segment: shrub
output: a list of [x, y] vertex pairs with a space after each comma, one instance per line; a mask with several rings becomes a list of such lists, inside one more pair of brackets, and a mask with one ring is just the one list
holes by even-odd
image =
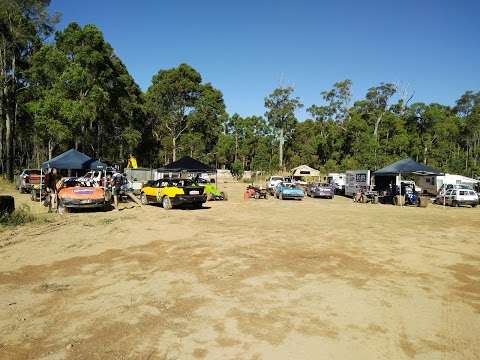
[[15, 209], [11, 214], [0, 215], [0, 224], [8, 226], [15, 226], [32, 222], [38, 219], [31, 211], [29, 206], [23, 203], [19, 208]]

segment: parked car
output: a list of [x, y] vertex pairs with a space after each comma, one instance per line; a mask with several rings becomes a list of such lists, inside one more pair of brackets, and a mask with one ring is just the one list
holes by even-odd
[[40, 185], [44, 177], [41, 173], [41, 169], [24, 169], [18, 176], [16, 180], [16, 187], [20, 193], [30, 193], [32, 189], [36, 189], [36, 190], [40, 189]]
[[320, 183], [314, 182], [316, 183], [311, 183], [307, 185], [306, 192], [307, 196], [315, 198], [316, 197], [320, 197], [332, 199], [334, 198], [335, 188], [333, 184], [321, 183]]
[[110, 194], [106, 194], [103, 187], [100, 187], [93, 179], [78, 177], [70, 177], [68, 178], [63, 178], [57, 183], [58, 203], [59, 212], [68, 211], [69, 209], [80, 208], [104, 208], [109, 205], [111, 199]]
[[474, 190], [472, 186], [465, 184], [443, 184], [438, 192], [437, 197], [443, 197], [449, 189], [459, 189]]
[[470, 189], [464, 188], [456, 189], [458, 188], [454, 188], [446, 191], [445, 195], [438, 195], [434, 201], [438, 204], [444, 204], [452, 206], [469, 205], [474, 208], [479, 204], [479, 199], [478, 195], [475, 191]]
[[288, 182], [281, 182], [276, 186], [275, 191], [275, 197], [282, 200], [285, 199], [297, 199], [301, 200], [304, 196], [305, 195], [304, 190], [300, 187], [292, 183]]
[[208, 198], [204, 192], [204, 187], [199, 185], [191, 179], [180, 179], [164, 178], [147, 182], [141, 191], [141, 202], [145, 205], [151, 203], [161, 203], [164, 209], [170, 209], [174, 206], [185, 205], [189, 205], [197, 208], [201, 208]]
[[276, 176], [272, 176], [267, 180], [266, 185], [266, 189], [268, 193], [273, 196], [274, 195], [276, 186], [281, 182], [290, 183], [292, 182], [292, 179], [290, 177]]

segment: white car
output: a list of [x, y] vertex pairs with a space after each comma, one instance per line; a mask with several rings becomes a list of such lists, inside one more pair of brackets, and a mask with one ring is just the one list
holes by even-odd
[[444, 204], [452, 206], [469, 205], [473, 208], [479, 204], [479, 198], [477, 193], [473, 190], [467, 188], [463, 188], [457, 189], [458, 188], [453, 188], [446, 191], [445, 195], [438, 195], [434, 201], [438, 204]]
[[274, 194], [276, 186], [282, 182], [289, 183], [291, 182], [291, 178], [290, 177], [276, 176], [272, 176], [267, 180], [266, 185], [267, 192], [269, 192], [271, 196], [272, 195]]
[[473, 187], [463, 184], [443, 184], [439, 190], [437, 196], [438, 197], [443, 197], [446, 191], [447, 191], [451, 189], [460, 189], [473, 190]]

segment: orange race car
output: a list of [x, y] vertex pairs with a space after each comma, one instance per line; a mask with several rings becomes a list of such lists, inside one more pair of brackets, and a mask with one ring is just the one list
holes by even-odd
[[73, 208], [104, 208], [110, 204], [111, 197], [109, 193], [106, 194], [104, 188], [99, 186], [94, 180], [86, 178], [63, 178], [57, 183], [58, 205], [59, 211], [67, 210]]

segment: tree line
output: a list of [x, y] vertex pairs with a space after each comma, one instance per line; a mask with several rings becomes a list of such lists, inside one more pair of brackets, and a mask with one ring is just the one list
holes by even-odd
[[[133, 153], [144, 167], [156, 167], [188, 155], [215, 166], [231, 169], [235, 175], [247, 170], [271, 172], [290, 168], [304, 163], [326, 172], [360, 168], [377, 169], [392, 161], [409, 156], [416, 160], [448, 172], [476, 176], [480, 175], [480, 92], [467, 91], [451, 106], [433, 103], [429, 104], [413, 101], [415, 95], [400, 84], [384, 83], [371, 87], [362, 99], [352, 102], [352, 82], [347, 79], [333, 84], [332, 88], [320, 92], [319, 103], [304, 105], [290, 86], [280, 86], [264, 97], [265, 116], [244, 116], [227, 114], [221, 91], [203, 80], [200, 73], [187, 64], [158, 71], [147, 90], [143, 93], [96, 25], [70, 23], [64, 30], [54, 32], [59, 16], [48, 12], [49, 0], [0, 0], [0, 171], [11, 180], [15, 170], [25, 167], [35, 167], [47, 159], [71, 147], [108, 162], [120, 163]], [[305, 106], [308, 117], [301, 122], [295, 114]]]

